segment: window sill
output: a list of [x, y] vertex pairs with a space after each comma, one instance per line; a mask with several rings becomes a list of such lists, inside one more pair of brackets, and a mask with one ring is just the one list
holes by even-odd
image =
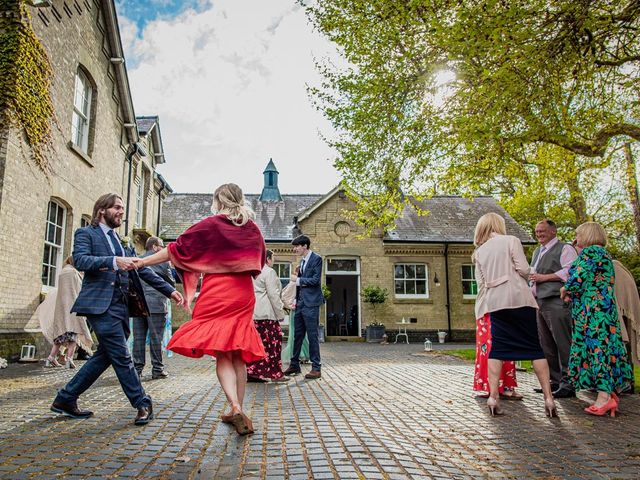
[[461, 303], [464, 304], [474, 304], [476, 303], [476, 299], [474, 298], [463, 298]]
[[434, 303], [432, 299], [428, 298], [394, 298], [391, 303], [398, 304], [432, 304]]
[[91, 157], [88, 156], [85, 152], [81, 150], [79, 146], [75, 145], [72, 141], [69, 141], [67, 145], [69, 149], [83, 160], [90, 166], [92, 167], [94, 166]]

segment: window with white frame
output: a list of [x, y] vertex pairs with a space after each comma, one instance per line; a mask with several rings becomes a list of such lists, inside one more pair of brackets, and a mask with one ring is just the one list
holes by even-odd
[[85, 153], [89, 154], [89, 130], [91, 118], [92, 87], [86, 74], [79, 68], [76, 75], [74, 98], [74, 103], [72, 119], [72, 143]]
[[477, 284], [475, 278], [475, 266], [471, 264], [467, 264], [461, 266], [461, 278], [462, 284], [463, 298], [468, 299], [475, 299], [477, 296]]
[[135, 227], [142, 227], [144, 219], [145, 200], [146, 196], [145, 187], [146, 172], [145, 168], [141, 166], [140, 176], [139, 181], [137, 188], [136, 195], [136, 208]]
[[81, 218], [80, 223], [81, 228], [84, 227], [89, 226], [91, 222], [91, 218], [87, 215], [83, 215]]
[[62, 262], [62, 257], [64, 237], [64, 228], [66, 213], [66, 209], [61, 205], [53, 200], [49, 202], [46, 224], [42, 269], [42, 282], [44, 287], [55, 287], [57, 274]]
[[429, 294], [428, 285], [428, 268], [426, 264], [418, 263], [403, 263], [394, 265], [394, 290], [396, 298], [428, 298]]
[[289, 283], [291, 274], [291, 262], [276, 262], [273, 264], [273, 268], [277, 273], [283, 288]]

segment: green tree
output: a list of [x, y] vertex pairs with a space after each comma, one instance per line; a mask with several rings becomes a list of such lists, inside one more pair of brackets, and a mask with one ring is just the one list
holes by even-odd
[[[623, 141], [640, 140], [638, 101], [640, 46], [638, 41], [640, 2], [633, 0], [498, 0], [461, 2], [449, 0], [328, 0], [306, 7], [312, 24], [337, 45], [349, 65], [343, 69], [321, 62], [322, 84], [310, 89], [313, 99], [339, 133], [328, 141], [339, 153], [335, 163], [359, 208], [359, 221], [370, 229], [391, 224], [407, 198], [401, 192], [422, 195], [444, 192], [457, 180], [456, 186], [472, 194], [482, 189], [506, 187], [525, 193], [527, 185], [542, 181], [559, 182], [554, 163], [531, 166], [531, 162], [551, 155], [539, 156], [541, 146], [555, 146], [565, 152], [552, 155], [567, 158], [572, 171], [562, 188], [577, 223], [588, 216], [583, 183], [589, 183], [588, 170], [606, 164], [611, 148]], [[454, 72], [453, 80], [443, 83], [443, 72]]]
[[372, 285], [363, 288], [362, 293], [363, 302], [371, 304], [373, 315], [373, 320], [371, 323], [373, 326], [378, 324], [376, 316], [376, 308], [381, 305], [385, 302], [388, 296], [388, 291], [378, 286]]

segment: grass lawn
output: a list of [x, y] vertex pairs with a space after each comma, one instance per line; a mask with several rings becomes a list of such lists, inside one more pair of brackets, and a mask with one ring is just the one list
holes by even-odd
[[[446, 350], [438, 351], [437, 353], [458, 357], [466, 360], [474, 362], [475, 360], [475, 349], [462, 349], [460, 350]], [[640, 394], [640, 368], [634, 368], [635, 388], [635, 392]], [[533, 372], [531, 361], [521, 361], [520, 366], [528, 372]]]

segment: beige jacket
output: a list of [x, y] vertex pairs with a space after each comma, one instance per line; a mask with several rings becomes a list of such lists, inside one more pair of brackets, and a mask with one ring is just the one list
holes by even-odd
[[254, 290], [256, 298], [253, 320], [284, 320], [285, 314], [281, 297], [281, 285], [280, 280], [275, 270], [265, 264], [260, 275], [254, 279]]
[[482, 317], [485, 313], [526, 306], [537, 308], [537, 303], [528, 285], [527, 279], [530, 271], [529, 266], [519, 239], [509, 235], [494, 235], [491, 239], [476, 249], [474, 254], [475, 266], [475, 274], [479, 293], [476, 299], [475, 309], [476, 319]]

